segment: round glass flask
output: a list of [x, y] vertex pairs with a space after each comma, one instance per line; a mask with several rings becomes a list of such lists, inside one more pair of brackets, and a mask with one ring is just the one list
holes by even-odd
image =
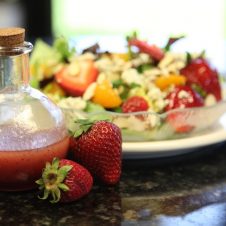
[[0, 191], [7, 191], [26, 190], [36, 187], [35, 181], [41, 176], [42, 170], [48, 160], [50, 163], [54, 157], [63, 158], [66, 156], [69, 143], [69, 139], [64, 120], [63, 114], [59, 108], [53, 103], [41, 92], [29, 86], [29, 54], [32, 50], [32, 44], [28, 42], [24, 42], [24, 36], [25, 30], [22, 28], [5, 28], [0, 30]]

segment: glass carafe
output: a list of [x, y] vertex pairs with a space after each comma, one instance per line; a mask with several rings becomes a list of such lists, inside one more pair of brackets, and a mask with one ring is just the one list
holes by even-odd
[[4, 191], [25, 190], [30, 189], [35, 187], [35, 181], [41, 176], [42, 170], [47, 161], [52, 161], [53, 157], [64, 158], [67, 153], [69, 143], [69, 139], [65, 125], [63, 115], [60, 109], [53, 103], [41, 92], [29, 86], [29, 54], [32, 50], [32, 44], [28, 42], [23, 42], [24, 33], [24, 29], [17, 28], [13, 29], [0, 29], [0, 190]]

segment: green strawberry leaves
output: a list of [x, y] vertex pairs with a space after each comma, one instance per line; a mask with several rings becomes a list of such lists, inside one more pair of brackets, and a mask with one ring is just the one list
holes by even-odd
[[46, 199], [50, 196], [52, 196], [52, 200], [49, 201], [52, 203], [56, 203], [60, 200], [61, 196], [61, 190], [65, 192], [69, 190], [69, 188], [65, 183], [64, 185], [64, 181], [67, 176], [69, 172], [72, 168], [74, 166], [68, 165], [64, 165], [66, 166], [59, 167], [59, 160], [58, 158], [54, 158], [51, 165], [49, 162], [47, 162], [42, 174], [42, 177], [38, 180], [35, 183], [39, 185], [39, 189], [42, 190], [44, 189], [44, 193], [42, 197], [39, 196], [39, 199]]
[[74, 121], [75, 125], [75, 127], [74, 131], [69, 131], [72, 135], [74, 137], [78, 137], [84, 133], [86, 133], [92, 126], [94, 124], [99, 121], [112, 121], [111, 118], [111, 116], [103, 113], [104, 114], [95, 114], [90, 117], [91, 118], [85, 119], [77, 119]]
[[187, 52], [186, 53], [186, 65], [190, 64], [191, 63], [193, 59], [202, 58], [204, 59], [205, 57], [205, 53], [206, 55], [205, 50], [201, 50], [203, 51], [198, 55], [199, 56], [193, 57], [191, 53]]
[[74, 137], [78, 137], [82, 134], [88, 131], [93, 124], [95, 122], [90, 121], [92, 120], [86, 119], [79, 119], [74, 122], [77, 124], [78, 128], [73, 134]]

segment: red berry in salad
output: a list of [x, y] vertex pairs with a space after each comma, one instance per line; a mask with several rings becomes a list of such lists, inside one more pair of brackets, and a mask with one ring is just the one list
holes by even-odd
[[133, 38], [129, 40], [128, 43], [129, 46], [134, 46], [138, 48], [140, 52], [145, 53], [151, 56], [154, 60], [159, 61], [164, 57], [164, 51], [160, 48], [155, 45], [151, 45], [144, 41], [139, 40], [135, 38]]
[[166, 111], [177, 108], [183, 108], [200, 107], [204, 105], [204, 101], [202, 97], [195, 91], [189, 86], [185, 85], [187, 86], [179, 86], [175, 87], [175, 89], [167, 95], [166, 99], [168, 103], [165, 108]]
[[110, 185], [116, 184], [119, 181], [121, 173], [121, 166], [122, 144], [121, 130], [114, 124], [110, 122], [106, 121], [102, 121], [92, 122], [88, 120], [79, 120], [80, 126], [80, 131], [78, 130], [74, 137], [71, 138], [71, 149], [74, 154], [74, 159], [79, 162], [83, 165], [94, 175], [104, 183]]
[[98, 74], [99, 73], [97, 69], [94, 65], [94, 62], [90, 60], [85, 60], [78, 63], [79, 62], [73, 62], [63, 67], [59, 72], [55, 74], [55, 78], [58, 84], [63, 88], [66, 93], [71, 95], [74, 96], [81, 96], [92, 82], [96, 81]]
[[208, 94], [213, 94], [218, 102], [222, 99], [221, 88], [217, 71], [214, 69], [212, 69], [208, 62], [205, 59], [201, 58], [197, 58], [190, 61], [192, 62], [189, 63], [180, 71], [182, 75], [184, 75], [187, 79], [187, 84], [191, 86], [195, 84], [199, 86]]
[[122, 112], [125, 113], [136, 112], [143, 111], [147, 111], [149, 107], [148, 103], [143, 97], [139, 96], [133, 96], [129, 98], [123, 103], [122, 108]]
[[79, 164], [73, 161], [65, 159], [59, 160], [57, 158], [53, 158], [52, 164], [47, 163], [43, 171], [41, 179], [35, 182], [39, 185], [39, 190], [44, 190], [44, 195], [39, 199], [47, 199], [49, 195], [52, 196], [52, 200], [50, 202], [54, 203], [59, 202], [71, 202], [76, 200], [84, 196], [89, 193], [92, 187], [93, 183], [93, 179], [89, 171]]
[[[167, 106], [165, 108], [166, 112], [167, 111], [178, 108], [185, 108], [200, 107], [204, 105], [204, 101], [202, 97], [195, 91], [189, 86], [177, 86], [179, 87], [175, 87], [175, 89], [167, 95], [166, 99], [168, 102]], [[185, 115], [185, 112], [169, 112], [167, 115], [167, 120], [177, 133], [181, 133], [190, 132], [194, 127], [188, 120], [190, 116]]]

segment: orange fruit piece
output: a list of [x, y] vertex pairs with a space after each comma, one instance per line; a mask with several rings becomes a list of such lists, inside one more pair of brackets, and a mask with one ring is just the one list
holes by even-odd
[[94, 92], [94, 97], [93, 95], [92, 101], [97, 104], [99, 104], [105, 108], [113, 108], [118, 107], [121, 105], [122, 101], [117, 91], [118, 90], [113, 89], [112, 85], [108, 80], [104, 80], [101, 84], [97, 84], [96, 88]]
[[173, 74], [166, 76], [162, 76], [158, 77], [155, 81], [156, 86], [160, 88], [162, 90], [166, 89], [167, 88], [171, 85], [185, 85], [186, 81], [186, 78], [184, 76], [175, 74]]

